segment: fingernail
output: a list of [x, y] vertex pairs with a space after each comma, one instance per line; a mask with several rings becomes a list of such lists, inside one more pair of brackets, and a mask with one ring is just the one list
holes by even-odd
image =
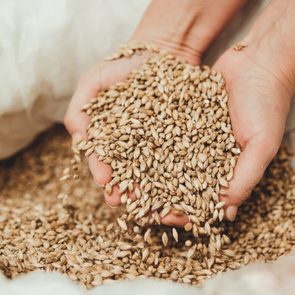
[[236, 217], [238, 209], [238, 207], [236, 206], [230, 206], [225, 209], [225, 214], [226, 218], [230, 221], [234, 221]]
[[117, 208], [119, 205], [118, 206], [114, 206], [109, 203], [106, 201], [105, 202], [108, 206], [109, 207], [113, 209]]
[[83, 139], [80, 133], [77, 132], [73, 134], [72, 137], [72, 145], [74, 146], [79, 143], [79, 142], [83, 140]]
[[105, 194], [104, 196], [105, 202], [109, 207], [115, 209], [113, 208], [117, 208], [120, 204], [120, 203], [118, 204], [113, 204], [115, 203], [111, 202], [112, 203], [108, 202], [108, 199], [111, 199], [111, 196], [109, 194]]

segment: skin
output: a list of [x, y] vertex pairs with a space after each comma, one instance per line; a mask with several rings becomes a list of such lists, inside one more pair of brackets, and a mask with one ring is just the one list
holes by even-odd
[[[241, 51], [236, 51], [231, 48], [224, 53], [214, 65], [214, 69], [221, 72], [225, 78], [229, 95], [229, 108], [234, 134], [242, 150], [234, 172], [234, 177], [229, 184], [229, 188], [223, 188], [220, 196], [225, 202], [225, 217], [232, 222], [237, 214], [238, 206], [246, 200], [255, 186], [259, 181], [268, 165], [275, 155], [281, 143], [291, 99], [295, 89], [295, 46], [293, 39], [295, 26], [291, 11], [295, 11], [295, 3], [289, 0], [272, 2], [259, 17], [248, 34], [242, 42], [249, 45]], [[181, 8], [177, 6], [177, 0], [163, 0], [154, 0], [146, 12], [134, 34], [133, 39], [152, 43], [171, 52], [193, 64], [198, 64], [203, 54], [213, 40], [244, 2], [231, 0], [221, 2], [213, 1], [198, 1], [186, 0], [185, 5]], [[85, 137], [89, 118], [80, 111], [84, 104], [101, 90], [125, 78], [131, 70], [139, 66], [147, 56], [135, 56], [130, 59], [124, 59], [108, 62], [100, 62], [81, 77], [65, 117], [65, 125], [72, 136], [74, 143]], [[94, 154], [88, 158], [90, 170], [96, 183], [100, 185], [105, 184], [111, 180], [112, 171], [110, 166], [98, 161]], [[174, 226], [182, 226], [189, 221], [186, 215], [179, 216], [172, 212], [160, 221], [164, 224]], [[120, 202], [120, 196], [116, 187], [110, 195], [105, 195], [106, 202], [111, 206], [116, 207]], [[212, 18], [217, 21], [212, 24]], [[162, 14], [159, 18], [159, 10]]]
[[220, 71], [223, 75], [227, 84], [227, 88], [229, 95], [229, 110], [234, 134], [241, 147], [242, 152], [235, 167], [234, 176], [228, 189], [224, 188], [221, 198], [226, 202], [226, 215], [229, 220], [234, 220], [239, 206], [249, 197], [252, 191], [263, 175], [268, 165], [279, 149], [283, 135], [292, 97], [295, 91], [295, 43], [291, 37], [295, 32], [295, 23], [290, 12], [295, 10], [295, 1], [273, 1], [257, 20], [243, 42], [249, 45], [241, 51], [227, 50], [219, 59], [214, 66], [215, 70]]

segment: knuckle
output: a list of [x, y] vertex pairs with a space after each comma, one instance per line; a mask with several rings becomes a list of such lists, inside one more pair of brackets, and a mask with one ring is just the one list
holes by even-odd
[[256, 185], [250, 185], [246, 186], [239, 186], [235, 188], [233, 188], [229, 191], [228, 195], [230, 203], [230, 204], [239, 206], [240, 205], [246, 200], [250, 197], [255, 186]]
[[241, 203], [245, 201], [251, 194], [255, 186], [255, 183], [254, 185], [242, 187], [240, 192], [239, 203]]
[[266, 169], [268, 165], [271, 161], [276, 155], [279, 149], [281, 141], [276, 137], [274, 138], [269, 136], [269, 134], [264, 134], [266, 135], [261, 136], [257, 142], [256, 143], [257, 147], [258, 146], [260, 152], [263, 156], [262, 159], [264, 167], [262, 168]]
[[266, 151], [269, 156], [275, 156], [278, 150], [278, 148], [273, 139], [268, 136], [269, 135], [264, 135], [258, 142], [259, 145], [261, 150]]
[[279, 146], [277, 146], [273, 144], [271, 146], [270, 145], [268, 149], [269, 151], [270, 161], [275, 157], [279, 149]]

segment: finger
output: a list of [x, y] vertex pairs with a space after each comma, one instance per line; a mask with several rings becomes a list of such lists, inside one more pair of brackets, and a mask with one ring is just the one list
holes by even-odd
[[221, 198], [225, 203], [225, 217], [232, 222], [236, 217], [238, 206], [244, 202], [250, 195], [254, 188], [261, 179], [269, 163], [277, 152], [277, 149], [273, 143], [267, 144], [267, 142], [262, 139], [253, 138], [250, 142], [248, 142], [238, 158], [237, 164], [234, 170], [234, 177], [230, 182], [228, 188], [223, 188]]
[[[118, 186], [114, 186], [112, 189], [112, 193], [110, 194], [105, 194], [105, 200], [107, 204], [113, 207], [116, 207], [120, 205], [121, 201], [121, 199], [122, 193], [119, 192], [119, 188]], [[133, 201], [137, 199], [136, 194], [135, 196], [134, 190], [128, 194], [128, 197]], [[133, 185], [134, 189], [138, 187], [140, 187], [136, 184]], [[103, 163], [102, 163], [102, 164], [106, 165]], [[107, 166], [109, 166], [108, 164]]]
[[112, 190], [111, 194], [106, 194], [104, 195], [105, 201], [108, 205], [112, 207], [116, 207], [120, 205], [121, 193], [119, 193], [119, 188], [118, 186], [114, 186], [112, 189]]
[[170, 226], [182, 227], [189, 222], [189, 218], [188, 217], [185, 213], [181, 213], [181, 214], [175, 211], [172, 211], [164, 217], [161, 218], [161, 223], [165, 225]]
[[102, 162], [98, 160], [95, 154], [91, 154], [88, 159], [89, 168], [93, 176], [95, 183], [97, 183], [99, 185], [103, 185], [109, 183], [112, 179], [112, 170], [111, 166]]
[[[96, 184], [100, 185], [104, 185], [108, 183], [112, 180], [112, 169], [110, 165], [106, 164], [101, 161], [99, 161], [95, 155], [96, 154], [91, 154], [88, 158], [88, 162], [90, 171]], [[139, 184], [133, 184], [133, 191], [127, 195], [133, 201], [137, 199], [137, 197], [135, 193], [135, 188], [139, 188]]]
[[[177, 214], [176, 214], [172, 212], [161, 218], [160, 219], [160, 224], [176, 227], [184, 227], [188, 222], [189, 224], [189, 219], [187, 215], [185, 214], [180, 215], [179, 213]], [[139, 219], [134, 222], [140, 226], [143, 226], [147, 224], [142, 220], [144, 219]], [[153, 217], [153, 212], [151, 211], [147, 213], [148, 214], [144, 217], [149, 217], [147, 218]]]
[[[72, 98], [65, 116], [64, 121], [65, 126], [71, 135], [77, 134], [79, 134], [82, 138], [86, 139], [86, 130], [89, 123], [89, 118], [82, 110], [83, 107], [89, 100], [97, 95], [101, 88], [101, 72], [103, 68], [102, 65], [94, 68], [87, 73], [83, 75], [79, 82]], [[77, 135], [74, 137], [78, 137]]]
[[135, 183], [133, 185], [133, 190], [132, 192], [128, 194], [128, 197], [133, 201], [135, 201], [137, 198], [135, 191], [135, 189], [140, 187], [139, 184]]

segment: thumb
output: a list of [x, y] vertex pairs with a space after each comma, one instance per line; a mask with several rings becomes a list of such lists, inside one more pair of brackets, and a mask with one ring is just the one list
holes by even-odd
[[225, 189], [222, 189], [221, 199], [225, 202], [225, 218], [233, 222], [236, 216], [238, 208], [250, 195], [252, 191], [261, 179], [268, 165], [277, 152], [278, 149], [273, 142], [268, 145], [268, 141], [258, 137], [253, 137], [245, 146], [238, 159], [237, 164], [234, 170], [234, 177], [229, 183], [229, 187]]
[[67, 110], [64, 121], [65, 126], [74, 139], [80, 137], [86, 139], [86, 131], [89, 121], [89, 117], [81, 111], [82, 108], [91, 98], [96, 97], [99, 92], [107, 87], [125, 79], [131, 71], [141, 65], [142, 61], [147, 58], [150, 54], [141, 54], [143, 55], [131, 57], [131, 59], [125, 58], [120, 59], [109, 62], [104, 61], [95, 66], [83, 75], [80, 80]]
[[101, 74], [102, 66], [97, 66], [89, 71], [81, 77], [79, 81], [76, 89], [71, 100], [64, 118], [64, 123], [66, 128], [72, 136], [74, 142], [82, 139], [86, 139], [86, 130], [89, 123], [89, 118], [82, 110], [83, 107], [89, 100], [97, 95], [101, 88]]

